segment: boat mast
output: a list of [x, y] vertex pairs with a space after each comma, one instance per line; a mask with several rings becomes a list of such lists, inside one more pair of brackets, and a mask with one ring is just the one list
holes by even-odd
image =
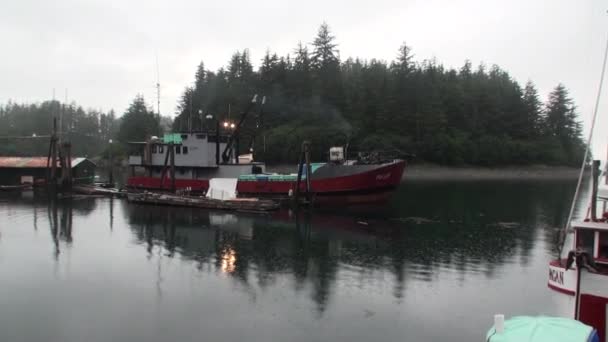
[[569, 229], [572, 220], [577, 199], [578, 199], [585, 167], [586, 166], [595, 126], [601, 96], [608, 57], [608, 36], [606, 40], [604, 53], [602, 67], [600, 75], [600, 80], [596, 97], [590, 131], [585, 148], [585, 152], [583, 157], [576, 188], [571, 205], [571, 206], [567, 221], [561, 233], [561, 238], [559, 250], [560, 254], [560, 261], [561, 259], [561, 254], [566, 235]]

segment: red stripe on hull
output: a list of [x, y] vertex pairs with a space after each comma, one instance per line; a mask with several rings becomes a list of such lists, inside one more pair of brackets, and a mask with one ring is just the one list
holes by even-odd
[[566, 295], [573, 296], [575, 295], [575, 292], [570, 290], [565, 290], [567, 289], [560, 288], [548, 283], [547, 286], [551, 289], [557, 292], [559, 292]]

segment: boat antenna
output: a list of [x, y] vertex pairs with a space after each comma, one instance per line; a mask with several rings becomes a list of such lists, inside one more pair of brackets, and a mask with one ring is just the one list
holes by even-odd
[[157, 106], [157, 114], [160, 119], [160, 88], [159, 73], [159, 69], [158, 54], [156, 51], [155, 55], [156, 69], [156, 86]]
[[567, 221], [560, 235], [561, 239], [559, 246], [560, 260], [561, 258], [561, 254], [566, 234], [570, 226], [573, 217], [575, 206], [580, 190], [585, 167], [587, 163], [587, 159], [589, 155], [590, 147], [593, 136], [599, 106], [601, 97], [608, 56], [608, 37], [607, 35], [605, 48], [599, 84], [597, 92], [596, 99], [593, 111], [593, 115], [589, 134], [585, 148], [585, 151], [580, 170], [576, 187]]

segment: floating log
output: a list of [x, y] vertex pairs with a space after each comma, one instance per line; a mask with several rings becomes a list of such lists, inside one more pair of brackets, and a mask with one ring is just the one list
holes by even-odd
[[84, 185], [74, 185], [71, 191], [77, 194], [88, 195], [94, 195], [115, 196], [124, 196], [126, 192], [113, 188], [107, 188], [98, 186]]
[[127, 198], [129, 202], [145, 204], [162, 205], [202, 208], [224, 210], [250, 211], [254, 211], [258, 212], [275, 210], [279, 208], [279, 204], [275, 201], [262, 199], [250, 198], [238, 198], [227, 200], [221, 200], [204, 197], [200, 197], [183, 195], [177, 195], [165, 193], [144, 192], [142, 193], [128, 193]]
[[30, 184], [23, 184], [19, 185], [0, 185], [0, 191], [15, 191], [28, 190], [32, 188], [32, 185]]

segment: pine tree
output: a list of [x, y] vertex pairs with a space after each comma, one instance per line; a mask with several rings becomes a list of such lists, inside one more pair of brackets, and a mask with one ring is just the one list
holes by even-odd
[[311, 64], [315, 81], [313, 89], [313, 95], [317, 95], [320, 100], [317, 104], [318, 107], [314, 110], [323, 116], [335, 114], [342, 111], [344, 107], [343, 98], [343, 86], [341, 82], [340, 67], [340, 61], [338, 55], [337, 45], [335, 42], [335, 38], [331, 33], [327, 24], [323, 22], [318, 31], [317, 36], [312, 43], [313, 49], [311, 57]]
[[400, 47], [399, 47], [397, 56], [396, 61], [391, 64], [391, 68], [393, 72], [399, 75], [407, 75], [414, 69], [413, 56], [411, 49], [404, 41]]
[[524, 125], [528, 129], [525, 136], [531, 138], [536, 138], [541, 134], [542, 116], [542, 104], [539, 98], [538, 93], [532, 81], [528, 81], [525, 86], [522, 99], [524, 108], [523, 109]]
[[546, 123], [547, 133], [558, 138], [564, 142], [568, 140], [572, 134], [571, 129], [574, 125], [573, 119], [572, 115], [568, 115], [573, 111], [572, 101], [569, 97], [568, 91], [562, 84], [558, 84], [550, 94], [546, 107]]
[[161, 133], [159, 124], [153, 111], [149, 109], [142, 95], [137, 95], [127, 110], [122, 117], [118, 136], [119, 140], [124, 143], [131, 141], [143, 141], [154, 135], [160, 135]]
[[313, 50], [311, 58], [312, 65], [317, 69], [324, 69], [334, 65], [339, 62], [337, 55], [338, 54], [337, 45], [335, 42], [335, 38], [330, 32], [329, 26], [324, 22], [319, 28], [317, 35], [312, 44], [313, 46]]
[[562, 160], [570, 164], [576, 164], [582, 157], [584, 147], [584, 143], [581, 138], [581, 132], [582, 128], [577, 116], [576, 108], [564, 85], [558, 84], [550, 94], [546, 107], [545, 131], [547, 132], [549, 137], [555, 139], [561, 146]]
[[308, 48], [300, 42], [294, 52], [295, 56], [294, 57], [293, 66], [291, 70], [292, 77], [290, 77], [289, 84], [294, 88], [293, 92], [296, 102], [300, 103], [304, 100], [309, 101], [312, 95], [311, 63]]

